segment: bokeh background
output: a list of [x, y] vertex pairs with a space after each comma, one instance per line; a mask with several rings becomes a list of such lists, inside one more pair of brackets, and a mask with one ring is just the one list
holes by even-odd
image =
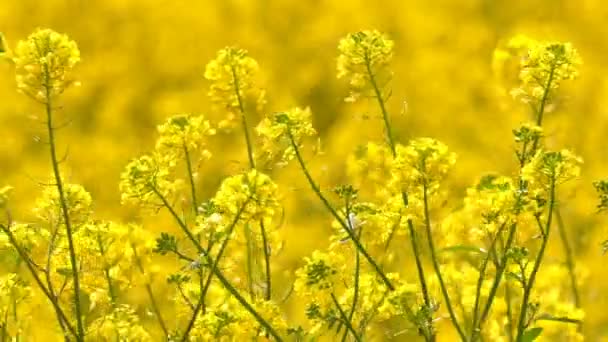
[[[60, 148], [68, 150], [67, 179], [83, 184], [94, 195], [96, 216], [107, 219], [141, 221], [151, 230], [166, 230], [169, 220], [145, 217], [119, 205], [118, 178], [127, 161], [153, 147], [156, 125], [175, 113], [204, 113], [217, 123], [224, 114], [212, 110], [203, 76], [204, 65], [224, 46], [237, 45], [248, 50], [261, 66], [261, 86], [268, 90], [266, 111], [284, 110], [295, 105], [311, 107], [325, 154], [311, 157], [311, 165], [324, 186], [332, 186], [344, 181], [346, 156], [366, 140], [382, 140], [382, 126], [374, 103], [351, 105], [342, 100], [348, 95], [345, 83], [336, 79], [337, 41], [349, 32], [375, 28], [388, 34], [395, 42], [393, 95], [389, 103], [398, 138], [402, 142], [413, 136], [432, 136], [445, 142], [460, 157], [448, 183], [453, 199], [450, 205], [457, 208], [465, 188], [485, 172], [513, 173], [516, 168], [510, 129], [531, 118], [528, 108], [503, 95], [490, 67], [493, 49], [514, 34], [523, 33], [535, 38], [571, 41], [584, 60], [580, 79], [567, 85], [546, 121], [548, 146], [572, 148], [586, 160], [578, 188], [563, 198], [562, 211], [579, 265], [590, 271], [582, 290], [587, 317], [584, 332], [592, 342], [608, 337], [608, 277], [605, 266], [608, 257], [601, 254], [600, 242], [608, 237], [608, 217], [595, 214], [596, 201], [591, 181], [608, 176], [608, 6], [603, 0], [514, 0], [510, 1], [474, 0], [403, 1], [327, 0], [290, 1], [286, 0], [101, 0], [5, 0], [0, 3], [0, 28], [11, 47], [37, 27], [48, 27], [68, 35], [78, 42], [83, 58], [77, 72], [83, 86], [68, 91], [62, 102], [61, 117], [67, 124], [59, 133]], [[0, 62], [0, 183], [14, 186], [14, 215], [27, 219], [41, 185], [50, 173], [47, 146], [38, 138], [44, 135], [40, 106], [17, 92], [11, 65]], [[273, 174], [282, 187], [285, 199], [286, 220], [284, 225], [286, 246], [281, 265], [289, 273], [312, 249], [326, 245], [330, 220], [314, 200], [297, 170], [289, 167]], [[216, 157], [201, 167], [201, 192], [207, 196], [212, 195], [223, 177], [247, 168], [242, 136], [235, 133], [218, 135], [212, 143]], [[549, 258], [563, 258], [557, 239]]]

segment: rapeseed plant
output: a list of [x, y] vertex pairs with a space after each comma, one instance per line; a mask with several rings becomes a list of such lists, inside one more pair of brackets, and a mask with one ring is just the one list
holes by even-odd
[[[405, 333], [431, 342], [444, 338], [446, 329], [464, 342], [485, 341], [581, 340], [584, 315], [577, 290], [586, 270], [574, 263], [559, 210], [564, 202], [563, 189], [580, 176], [582, 159], [569, 150], [553, 151], [544, 144], [543, 117], [564, 82], [576, 78], [582, 60], [570, 43], [536, 41], [519, 35], [494, 54], [495, 70], [516, 69], [518, 80], [512, 94], [531, 106], [535, 119], [513, 130], [517, 172], [511, 175], [487, 174], [467, 189], [461, 204], [448, 204], [446, 181], [456, 162], [456, 154], [436, 138], [420, 137], [401, 143], [388, 108], [394, 42], [376, 30], [351, 33], [338, 42], [337, 76], [348, 80], [350, 101], [373, 100], [381, 114], [385, 142], [362, 142], [347, 159], [346, 182], [327, 190], [314, 176], [305, 154], [308, 140], [317, 136], [310, 107], [268, 113], [255, 127], [254, 137], [250, 123], [262, 109], [266, 95], [257, 82], [258, 64], [244, 49], [224, 47], [206, 67], [204, 77], [211, 82], [208, 94], [224, 116], [217, 125], [202, 114], [177, 114], [157, 127], [158, 137], [151, 151], [129, 161], [120, 177], [121, 203], [155, 218], [161, 211], [169, 214], [175, 226], [155, 236], [143, 222], [121, 223], [96, 219], [91, 194], [81, 185], [68, 182], [61, 171], [55, 139], [54, 113], [64, 91], [77, 84], [73, 70], [81, 58], [77, 45], [65, 35], [39, 28], [12, 52], [18, 90], [44, 105], [53, 176], [34, 203], [35, 222], [16, 222], [9, 211], [11, 186], [0, 187], [0, 208], [6, 212], [6, 221], [1, 224], [0, 250], [10, 256], [9, 273], [0, 277], [0, 335], [3, 340], [28, 339], [33, 326], [23, 320], [42, 291], [56, 317], [58, 329], [66, 341], [121, 341], [298, 340], [337, 339], [341, 341], [392, 340]], [[314, 250], [294, 272], [293, 293], [306, 303], [300, 310], [307, 322], [296, 322], [287, 312], [273, 279], [281, 271], [294, 271], [276, 261], [284, 241], [280, 228], [285, 193], [273, 178], [294, 161], [327, 214], [327, 248]], [[240, 116], [249, 166], [222, 179], [216, 192], [207, 198], [202, 195], [199, 166], [222, 154], [213, 151], [211, 141], [219, 129], [232, 128]], [[566, 254], [565, 266], [544, 256], [556, 225]], [[600, 197], [599, 211], [608, 208], [607, 181], [594, 183]], [[143, 304], [129, 301], [128, 291], [144, 292]], [[152, 317], [157, 327], [150, 330], [147, 317]]]

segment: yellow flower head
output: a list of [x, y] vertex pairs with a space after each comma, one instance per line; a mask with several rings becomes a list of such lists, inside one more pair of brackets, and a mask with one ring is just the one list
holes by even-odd
[[279, 163], [286, 163], [295, 157], [295, 152], [291, 139], [298, 147], [304, 138], [316, 135], [316, 132], [312, 125], [310, 108], [303, 108], [296, 107], [286, 112], [279, 112], [271, 114], [264, 118], [256, 128], [256, 132], [262, 139], [262, 145], [261, 149], [264, 153], [267, 160], [274, 160], [278, 155]]
[[575, 79], [578, 75], [578, 71], [582, 61], [576, 49], [569, 43], [559, 42], [537, 41], [521, 35], [513, 38], [509, 41], [505, 49], [497, 49], [494, 54], [493, 68], [499, 73], [513, 60], [519, 60], [518, 73], [520, 85], [511, 91], [512, 95], [527, 103], [535, 103], [546, 101], [552, 93], [558, 89], [563, 81]]
[[172, 116], [163, 124], [159, 125], [157, 129], [160, 136], [156, 143], [156, 149], [159, 153], [167, 155], [182, 156], [187, 152], [192, 153], [193, 151], [200, 152], [202, 158], [207, 159], [211, 158], [211, 152], [205, 148], [206, 146], [205, 141], [206, 137], [211, 136], [215, 134], [215, 129], [212, 128], [210, 123], [201, 115], [197, 116], [188, 114]]
[[569, 150], [564, 150], [557, 152], [541, 151], [537, 152], [530, 162], [523, 167], [522, 171], [522, 179], [530, 183], [531, 187], [539, 187], [547, 189], [553, 186], [558, 185], [572, 179], [577, 178], [580, 174], [580, 167], [583, 162], [581, 158], [577, 156]]
[[163, 205], [163, 198], [169, 200], [174, 193], [180, 188], [181, 180], [170, 180], [171, 168], [174, 166], [171, 161], [164, 160], [163, 156], [156, 153], [151, 155], [145, 155], [132, 161], [127, 165], [125, 170], [121, 175], [121, 180], [119, 186], [121, 193], [121, 200], [123, 204], [129, 203], [146, 207], [150, 206], [154, 207]]
[[80, 53], [76, 43], [66, 36], [49, 29], [38, 29], [25, 40], [19, 42], [14, 52], [13, 60], [15, 64], [17, 85], [20, 91], [40, 101], [47, 102], [64, 92], [68, 87], [75, 84], [72, 74], [73, 69], [80, 60]]
[[338, 78], [348, 77], [352, 96], [346, 100], [354, 100], [360, 96], [363, 91], [370, 85], [371, 77], [377, 78], [373, 81], [378, 81], [379, 73], [384, 70], [392, 59], [394, 42], [378, 31], [374, 30], [370, 31], [367, 30], [349, 34], [344, 38], [340, 40], [338, 48], [340, 54], [337, 60], [337, 66]]
[[256, 170], [252, 170], [247, 173], [226, 178], [222, 183], [218, 191], [213, 199], [213, 203], [217, 206], [220, 213], [229, 214], [234, 218], [241, 209], [240, 220], [245, 222], [252, 219], [257, 220], [265, 218], [272, 218], [279, 209], [279, 205], [277, 191], [278, 187], [270, 177]]
[[447, 146], [441, 142], [431, 138], [418, 138], [412, 140], [407, 147], [398, 145], [396, 149], [397, 155], [393, 163], [393, 182], [397, 182], [404, 190], [412, 186], [416, 186], [425, 185], [430, 192], [437, 186], [439, 182], [444, 179], [448, 172], [455, 163], [456, 155], [448, 150]]
[[[63, 187], [64, 196], [70, 219], [73, 224], [79, 224], [87, 221], [92, 211], [92, 199], [90, 194], [81, 185], [65, 183]], [[55, 186], [50, 186], [45, 188], [40, 198], [36, 199], [36, 205], [34, 210], [38, 217], [47, 222], [58, 223], [64, 223], [64, 218], [62, 212], [62, 207], [59, 194]]]
[[257, 61], [248, 55], [246, 50], [234, 47], [227, 47], [217, 52], [216, 58], [208, 63], [204, 73], [204, 77], [211, 82], [210, 88], [208, 94], [212, 101], [228, 110], [230, 114], [228, 118], [220, 123], [220, 128], [228, 127], [232, 125], [235, 117], [234, 113], [245, 111], [245, 106], [248, 100], [255, 99], [260, 108], [264, 103], [264, 92], [259, 89], [255, 86], [255, 80], [259, 67]]

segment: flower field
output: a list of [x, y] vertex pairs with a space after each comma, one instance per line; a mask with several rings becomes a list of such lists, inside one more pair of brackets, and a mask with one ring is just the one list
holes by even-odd
[[504, 341], [608, 341], [608, 275], [604, 274], [608, 251], [608, 154], [605, 147], [608, 128], [608, 7], [601, 0], [563, 1], [353, 1], [321, 0], [294, 2], [280, 0], [172, 1], [7, 0], [0, 7], [0, 341]]

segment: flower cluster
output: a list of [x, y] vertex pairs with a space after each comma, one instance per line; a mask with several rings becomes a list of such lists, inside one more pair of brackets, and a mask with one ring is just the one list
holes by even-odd
[[418, 138], [410, 141], [408, 146], [397, 145], [396, 150], [397, 155], [392, 164], [393, 183], [398, 185], [397, 188], [407, 191], [415, 187], [422, 186], [426, 187], [428, 191], [434, 191], [447, 174], [456, 161], [456, 156], [454, 152], [449, 152], [447, 146], [441, 142], [431, 138]]
[[166, 160], [162, 155], [156, 154], [145, 155], [133, 160], [127, 165], [125, 170], [122, 174], [119, 186], [121, 193], [122, 204], [130, 203], [136, 205], [157, 207], [163, 205], [163, 198], [168, 199], [180, 189], [181, 181], [171, 179], [171, 165], [167, 165]]
[[577, 78], [581, 59], [576, 50], [570, 43], [538, 41], [520, 35], [511, 39], [506, 48], [495, 53], [495, 66], [504, 64], [511, 58], [519, 58], [519, 72], [520, 86], [512, 91], [513, 96], [525, 102], [539, 103], [546, 102], [552, 92], [558, 89], [563, 81]]
[[183, 115], [176, 115], [168, 118], [164, 124], [158, 126], [159, 137], [156, 143], [156, 149], [161, 155], [179, 156], [192, 151], [199, 151], [203, 159], [210, 159], [211, 153], [206, 147], [206, 138], [215, 134], [215, 130], [204, 116], [198, 115], [185, 114]]
[[70, 86], [75, 84], [72, 74], [73, 69], [80, 60], [80, 53], [76, 43], [63, 34], [58, 33], [48, 29], [38, 29], [25, 40], [19, 42], [14, 52], [14, 61], [17, 72], [17, 87], [24, 93], [42, 102], [50, 101]]
[[[81, 185], [77, 184], [63, 183], [63, 190], [65, 204], [68, 209], [68, 214], [71, 222], [75, 224], [81, 224], [88, 220], [92, 210], [92, 197]], [[36, 201], [36, 206], [34, 210], [38, 217], [43, 221], [57, 224], [64, 223], [64, 219], [60, 196], [56, 186], [50, 186], [45, 188], [41, 196]]]
[[236, 113], [245, 111], [245, 106], [248, 100], [253, 100], [257, 101], [257, 107], [263, 106], [264, 102], [264, 92], [257, 88], [255, 82], [259, 67], [257, 61], [250, 56], [246, 50], [235, 47], [227, 47], [218, 51], [216, 58], [208, 63], [205, 69], [204, 77], [211, 82], [210, 88], [208, 94], [212, 100], [223, 108], [228, 110], [229, 116], [219, 124], [219, 128], [224, 128], [229, 127], [234, 124], [235, 114]]
[[580, 166], [583, 160], [568, 150], [564, 150], [556, 152], [539, 150], [528, 164], [526, 164], [522, 170], [522, 179], [531, 183], [532, 186], [536, 185], [546, 188], [560, 184], [573, 179], [580, 175]]
[[337, 64], [338, 78], [348, 78], [351, 92], [350, 97], [346, 100], [353, 101], [359, 97], [372, 85], [380, 80], [377, 79], [386, 68], [392, 59], [394, 42], [378, 31], [375, 30], [371, 31], [362, 31], [350, 34], [340, 40], [338, 48], [340, 54], [337, 60]]
[[296, 107], [286, 112], [279, 112], [273, 113], [264, 118], [256, 128], [256, 132], [262, 139], [261, 150], [264, 152], [266, 160], [273, 161], [278, 158], [278, 164], [285, 164], [294, 158], [295, 154], [294, 144], [299, 147], [304, 138], [316, 135], [316, 132], [312, 125], [310, 108], [303, 109]]

